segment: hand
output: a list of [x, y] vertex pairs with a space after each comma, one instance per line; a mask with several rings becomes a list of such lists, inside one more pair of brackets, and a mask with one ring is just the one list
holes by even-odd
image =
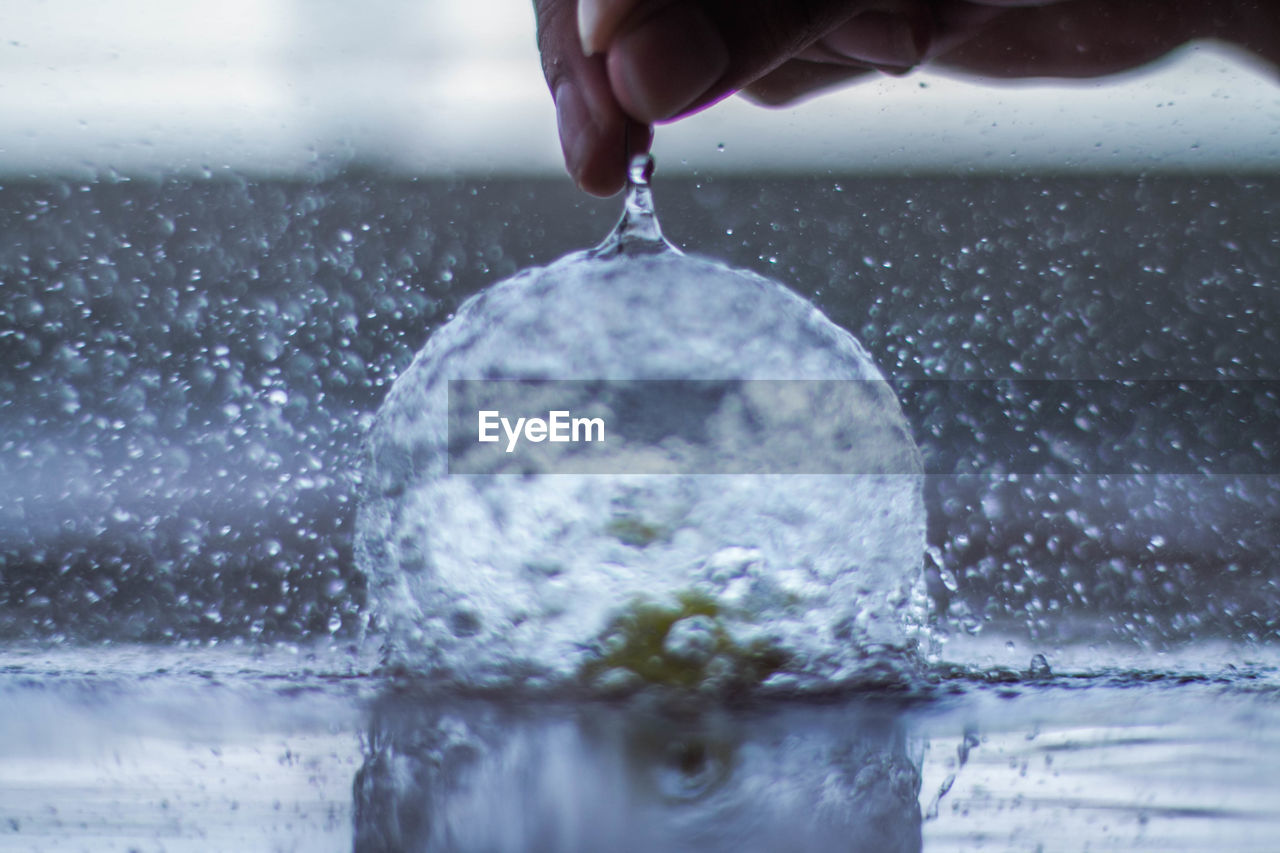
[[566, 165], [578, 185], [595, 195], [610, 195], [622, 187], [625, 171], [625, 143], [634, 152], [648, 149], [654, 122], [673, 120], [706, 107], [737, 91], [762, 104], [780, 105], [874, 72], [903, 73], [926, 61], [994, 77], [1092, 77], [1138, 67], [1195, 38], [1223, 38], [1248, 48], [1274, 63], [1280, 60], [1280, 13], [1269, 0], [806, 0], [535, 0], [544, 71], [554, 99]]

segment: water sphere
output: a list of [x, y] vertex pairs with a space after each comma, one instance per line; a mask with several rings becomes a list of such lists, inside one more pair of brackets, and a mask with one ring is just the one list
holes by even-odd
[[[677, 251], [662, 236], [650, 199], [651, 159], [634, 163], [622, 220], [601, 246], [519, 274], [476, 295], [436, 332], [392, 388], [371, 429], [356, 534], [356, 553], [394, 664], [468, 688], [579, 688], [617, 692], [655, 683], [705, 690], [799, 691], [848, 683], [891, 660], [909, 659], [920, 641], [927, 611], [922, 571], [925, 529], [920, 458], [893, 392], [858, 341], [777, 281]], [[553, 381], [577, 391], [581, 406], [610, 425], [608, 437], [573, 467], [575, 447], [555, 447], [558, 456], [512, 457], [497, 443], [481, 467], [457, 474], [458, 421], [450, 434], [450, 380]], [[672, 410], [689, 428], [679, 436], [644, 434], [636, 419]], [[693, 382], [677, 400], [664, 382]], [[696, 383], [715, 380], [714, 394]]]

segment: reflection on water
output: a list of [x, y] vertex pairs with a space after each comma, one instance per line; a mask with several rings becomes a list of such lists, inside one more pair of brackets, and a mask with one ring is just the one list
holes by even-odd
[[919, 756], [912, 758], [903, 719], [891, 708], [856, 705], [780, 707], [742, 711], [589, 705], [532, 708], [475, 702], [420, 704], [390, 693], [374, 705], [369, 752], [355, 784], [355, 834], [357, 851], [543, 851], [790, 851], [795, 850], [912, 851], [921, 849]]
[[1221, 649], [1107, 664], [1088, 648], [1049, 651], [1050, 665], [1030, 667], [1021, 651], [1004, 661], [999, 641], [985, 666], [936, 665], [925, 688], [912, 692], [864, 692], [826, 703], [790, 702], [722, 710], [450, 699], [406, 689], [348, 658], [203, 649], [196, 656], [167, 650], [86, 650], [0, 654], [0, 851], [138, 851], [623, 850], [1146, 850], [1273, 851], [1280, 831], [1280, 671], [1274, 651], [1237, 649], [1238, 665], [1223, 667]]

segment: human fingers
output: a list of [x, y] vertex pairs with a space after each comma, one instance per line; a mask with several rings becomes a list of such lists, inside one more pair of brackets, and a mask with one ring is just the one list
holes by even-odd
[[[992, 76], [1015, 77], [1035, 76], [1094, 77], [1132, 69], [1148, 63], [1193, 40], [1213, 39], [1235, 44], [1274, 66], [1280, 65], [1280, 15], [1273, 0], [1061, 0], [1050, 5], [1037, 2], [1038, 8], [1007, 8], [999, 23], [954, 49], [940, 52], [947, 64]], [[972, 3], [1018, 5], [1032, 0], [968, 0]]]
[[745, 99], [760, 106], [769, 107], [787, 106], [842, 86], [851, 84], [874, 73], [874, 69], [849, 64], [796, 58], [787, 62], [743, 88], [739, 93]]
[[[698, 110], [761, 78], [855, 16], [867, 16], [867, 30], [879, 33], [857, 49], [878, 51], [874, 59], [899, 67], [909, 67], [922, 55], [930, 26], [929, 0], [811, 0], [801, 3], [790, 0], [641, 0], [628, 6], [625, 13], [580, 14], [580, 19], [608, 21], [598, 31], [586, 26], [586, 44], [607, 54], [606, 66], [611, 87], [625, 112], [644, 122], [668, 120]], [[580, 6], [625, 3], [629, 0], [580, 0]]]
[[[933, 7], [935, 28], [926, 60], [992, 77], [1014, 78], [1029, 77], [1081, 78], [1102, 76], [1139, 67], [1196, 38], [1216, 38], [1233, 42], [1274, 63], [1280, 54], [1280, 17], [1256, 0], [1216, 3], [1205, 0], [937, 0]], [[771, 105], [788, 103], [861, 76], [859, 71], [822, 67], [857, 52], [838, 49], [844, 35], [838, 29], [798, 56], [815, 64], [787, 64], [750, 87], [747, 97]], [[853, 30], [856, 20], [844, 26]]]
[[[783, 106], [859, 80], [875, 71], [901, 75], [911, 69], [884, 48], [893, 41], [881, 25], [886, 15], [878, 11], [856, 16], [837, 27], [787, 62], [745, 87], [742, 93], [749, 101], [766, 106]], [[921, 62], [952, 49], [972, 37], [1005, 11], [997, 6], [965, 2], [935, 0], [925, 31], [915, 33], [916, 43], [922, 50], [900, 54]], [[1013, 0], [1017, 2], [1044, 2], [1044, 0]], [[915, 26], [921, 26], [917, 17]]]
[[[1010, 78], [1033, 77], [1080, 78], [1097, 77], [1141, 67], [1199, 35], [1193, 19], [1185, 13], [1190, 4], [1164, 0], [1070, 0], [1049, 4], [1025, 4], [1012, 0], [980, 0], [983, 5], [1002, 7], [1003, 13], [974, 35], [953, 45], [940, 44], [938, 57], [941, 64], [992, 77]], [[971, 0], [964, 5], [978, 5]]]
[[575, 0], [534, 0], [537, 23], [537, 35], [544, 73], [555, 104], [561, 147], [567, 170], [582, 190], [604, 197], [617, 192], [624, 184], [627, 154], [648, 150], [653, 130], [645, 123], [636, 121], [625, 114], [611, 91], [603, 57], [584, 55], [580, 42]]

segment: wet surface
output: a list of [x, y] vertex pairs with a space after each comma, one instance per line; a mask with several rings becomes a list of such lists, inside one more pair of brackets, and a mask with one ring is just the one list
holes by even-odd
[[431, 695], [376, 675], [346, 652], [202, 650], [197, 653], [136, 649], [7, 652], [0, 661], [0, 690], [6, 710], [0, 729], [0, 850], [508, 850], [793, 849], [797, 837], [837, 850], [1085, 850], [1267, 850], [1280, 824], [1275, 763], [1280, 757], [1280, 681], [1274, 655], [1253, 651], [1253, 663], [1218, 667], [1219, 649], [1189, 649], [1162, 668], [1070, 663], [1099, 658], [1087, 649], [1062, 649], [1058, 668], [936, 665], [919, 688], [854, 692], [838, 700], [716, 706], [661, 703], [572, 703]]

